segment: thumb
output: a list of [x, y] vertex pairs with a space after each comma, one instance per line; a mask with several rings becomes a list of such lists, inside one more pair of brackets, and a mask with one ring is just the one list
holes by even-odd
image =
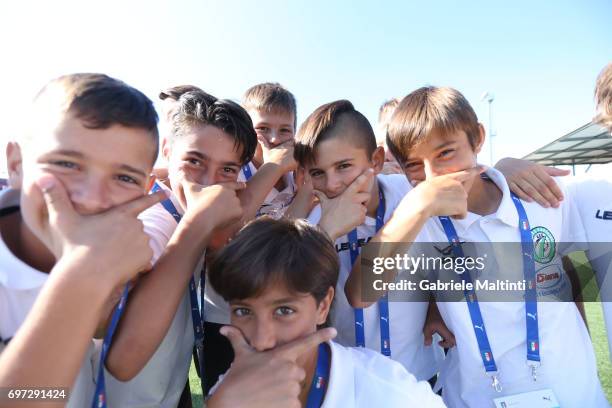
[[223, 326], [220, 330], [220, 334], [226, 337], [230, 342], [234, 352], [235, 357], [235, 361], [242, 357], [252, 354], [254, 352], [253, 348], [249, 345], [244, 337], [243, 333], [237, 328], [232, 326]]
[[60, 181], [50, 174], [42, 174], [36, 181], [37, 186], [40, 188], [47, 208], [50, 222], [56, 223], [61, 219], [68, 220], [73, 218], [77, 215], [68, 196], [68, 194]]
[[554, 167], [550, 167], [546, 166], [545, 168], [544, 166], [544, 170], [548, 175], [553, 176], [566, 176], [570, 174], [572, 172], [568, 169], [559, 169]]

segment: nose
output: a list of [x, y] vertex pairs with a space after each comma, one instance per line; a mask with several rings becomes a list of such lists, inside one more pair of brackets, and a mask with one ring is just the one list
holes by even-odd
[[328, 197], [334, 197], [342, 192], [342, 183], [341, 178], [336, 175], [332, 174], [328, 174], [326, 177], [326, 182], [325, 186], [326, 190], [325, 192]]
[[76, 211], [82, 214], [96, 214], [112, 207], [111, 195], [107, 184], [101, 177], [91, 176], [83, 180], [68, 187], [69, 194]]
[[273, 323], [266, 320], [268, 319], [258, 319], [256, 323], [255, 322], [255, 327], [252, 335], [250, 341], [251, 346], [256, 350], [260, 352], [272, 349], [276, 346], [276, 335]]
[[214, 184], [218, 182], [216, 178], [216, 170], [213, 166], [207, 165], [200, 173], [197, 181], [200, 185], [205, 186], [209, 186]]
[[277, 131], [278, 130], [272, 129], [269, 134], [268, 137], [268, 142], [273, 146], [279, 143], [280, 139], [280, 137]]

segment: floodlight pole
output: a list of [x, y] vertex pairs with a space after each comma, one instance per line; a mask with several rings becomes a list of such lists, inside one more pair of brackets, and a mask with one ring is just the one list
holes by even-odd
[[493, 137], [495, 136], [493, 128], [492, 119], [492, 104], [494, 100], [494, 96], [493, 93], [487, 91], [482, 95], [481, 100], [488, 102], [489, 129], [488, 134], [489, 132], [490, 148], [490, 165], [494, 167], [493, 154]]

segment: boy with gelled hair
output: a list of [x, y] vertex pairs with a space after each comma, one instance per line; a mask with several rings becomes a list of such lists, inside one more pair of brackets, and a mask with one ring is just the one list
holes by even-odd
[[[361, 346], [378, 351], [401, 363], [419, 380], [431, 380], [436, 374], [444, 352], [436, 345], [431, 345], [431, 333], [423, 334], [428, 308], [428, 302], [389, 302], [385, 300], [362, 310], [354, 310], [347, 302], [344, 287], [353, 264], [360, 250], [392, 215], [396, 207], [411, 187], [402, 175], [380, 175], [384, 161], [384, 149], [376, 144], [375, 134], [368, 120], [348, 100], [339, 100], [320, 106], [304, 121], [296, 137], [295, 158], [310, 180], [320, 204], [313, 209], [307, 218], [311, 223], [317, 224], [333, 238], [341, 263], [341, 268], [333, 307], [330, 315], [331, 323], [338, 331], [338, 343], [347, 346]], [[452, 345], [452, 335], [440, 327], [440, 331], [448, 341], [443, 344], [448, 347]]]

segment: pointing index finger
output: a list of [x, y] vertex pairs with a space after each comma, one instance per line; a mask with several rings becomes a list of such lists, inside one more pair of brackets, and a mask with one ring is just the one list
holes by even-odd
[[320, 344], [328, 341], [332, 339], [336, 336], [337, 332], [335, 328], [324, 328], [308, 336], [284, 345], [274, 351], [276, 354], [289, 359], [295, 362], [297, 358], [307, 351], [316, 347]]
[[148, 208], [168, 198], [168, 193], [162, 190], [157, 192], [140, 197], [117, 207], [117, 209], [135, 215], [139, 214]]

